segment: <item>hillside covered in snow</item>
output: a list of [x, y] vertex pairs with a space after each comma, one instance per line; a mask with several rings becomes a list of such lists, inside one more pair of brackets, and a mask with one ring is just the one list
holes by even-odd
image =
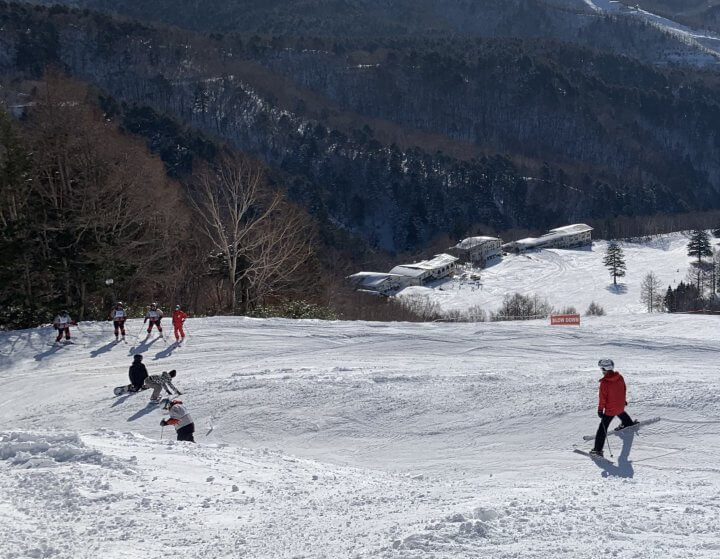
[[[140, 321], [130, 321], [128, 344], [113, 344], [110, 324], [84, 322], [74, 329], [75, 345], [52, 347], [50, 328], [0, 333], [0, 556], [4, 559], [34, 557], [111, 559], [144, 557], [265, 558], [556, 558], [637, 557], [715, 558], [720, 548], [719, 383], [717, 372], [717, 317], [656, 314], [616, 314], [585, 319], [580, 327], [551, 327], [544, 322], [460, 324], [371, 323], [269, 320], [218, 317], [189, 320], [187, 345], [179, 348], [145, 336]], [[574, 444], [586, 450], [593, 444], [582, 439], [597, 429], [598, 358], [611, 357], [628, 382], [629, 413], [636, 419], [662, 418], [648, 426], [610, 438], [612, 462], [596, 462], [573, 452]], [[176, 383], [196, 423], [196, 445], [175, 442], [172, 429], [159, 426], [163, 411], [148, 403], [148, 392], [113, 397], [113, 387], [127, 382], [127, 367], [140, 351], [151, 374], [177, 368]]]
[[[506, 294], [536, 295], [547, 300], [558, 310], [571, 306], [583, 315], [591, 302], [596, 302], [609, 314], [646, 312], [646, 306], [641, 301], [641, 285], [647, 273], [653, 272], [661, 282], [663, 292], [670, 286], [675, 288], [680, 281], [687, 281], [687, 273], [693, 259], [687, 255], [688, 233], [675, 233], [644, 240], [617, 243], [622, 247], [627, 265], [626, 276], [619, 279], [615, 287], [603, 260], [608, 246], [608, 241], [593, 241], [592, 246], [573, 249], [547, 249], [532, 251], [519, 255], [509, 254], [490, 267], [479, 271], [480, 280], [462, 278], [443, 280], [431, 286], [413, 286], [400, 291], [399, 297], [426, 297], [437, 303], [442, 311], [465, 311], [472, 307], [478, 307], [488, 313], [497, 311]], [[717, 246], [718, 240], [712, 239], [713, 246]]]

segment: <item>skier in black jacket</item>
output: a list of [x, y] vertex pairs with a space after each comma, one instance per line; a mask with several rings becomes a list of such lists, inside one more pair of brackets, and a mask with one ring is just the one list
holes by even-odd
[[142, 390], [145, 380], [149, 375], [145, 366], [142, 362], [143, 357], [139, 354], [135, 354], [133, 363], [129, 369], [129, 373], [130, 383], [132, 384], [135, 391]]

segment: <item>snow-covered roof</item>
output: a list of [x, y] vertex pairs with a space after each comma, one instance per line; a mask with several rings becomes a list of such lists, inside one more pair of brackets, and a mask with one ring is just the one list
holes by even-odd
[[[435, 270], [452, 264], [459, 260], [457, 257], [444, 253], [437, 255], [432, 259], [410, 264], [406, 264], [397, 266], [390, 271], [390, 273], [400, 273], [403, 275], [412, 275], [397, 270], [420, 270], [421, 272]], [[416, 277], [422, 274], [416, 274], [411, 277]]]
[[483, 244], [490, 241], [500, 241], [500, 239], [496, 237], [484, 236], [477, 236], [464, 239], [451, 248], [459, 249], [463, 249], [467, 250]]
[[422, 276], [427, 270], [417, 268], [403, 265], [394, 267], [390, 270], [390, 274], [395, 274], [400, 275], [406, 277], [410, 277], [414, 278]]
[[389, 273], [367, 272], [361, 272], [348, 276], [348, 279], [355, 285], [359, 285], [370, 288], [378, 287], [388, 280], [394, 278], [399, 278], [403, 276], [397, 274]]
[[520, 239], [510, 243], [506, 243], [509, 245], [525, 245], [529, 246], [533, 244], [540, 239], [532, 237], [529, 237], [527, 238]]
[[530, 237], [504, 244], [503, 247], [516, 247], [529, 248], [537, 246], [541, 246], [554, 240], [568, 236], [592, 231], [594, 229], [586, 224], [573, 224], [552, 229], [547, 233], [538, 238]]
[[553, 233], [570, 234], [577, 234], [592, 231], [593, 228], [585, 224], [579, 223], [581, 224], [574, 224], [551, 229], [549, 234]]
[[443, 253], [435, 256], [433, 259], [422, 262], [418, 264], [428, 270], [431, 270], [444, 267], [452, 264], [459, 260], [457, 257], [445, 253]]

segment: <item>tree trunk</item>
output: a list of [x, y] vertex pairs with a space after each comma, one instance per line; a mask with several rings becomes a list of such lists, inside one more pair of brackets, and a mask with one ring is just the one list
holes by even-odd
[[86, 283], [81, 281], [80, 288], [80, 308], [78, 314], [78, 321], [84, 320], [84, 314], [86, 306]]

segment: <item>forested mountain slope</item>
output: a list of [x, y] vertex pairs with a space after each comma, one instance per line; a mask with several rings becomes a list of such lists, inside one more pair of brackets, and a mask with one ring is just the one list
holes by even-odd
[[594, 9], [583, 0], [414, 0], [269, 0], [261, 3], [251, 0], [213, 0], [211, 9], [201, 0], [155, 0], [151, 3], [140, 0], [35, 0], [45, 4], [63, 4], [125, 15], [143, 22], [161, 22], [196, 31], [220, 33], [252, 33], [275, 36], [372, 39], [380, 41], [411, 37], [434, 38], [459, 37], [464, 38], [487, 37], [551, 38], [628, 55], [649, 62], [667, 62], [685, 58], [695, 64], [716, 63], [717, 58], [703, 51], [700, 45], [687, 43], [637, 19], [616, 14], [610, 17]]
[[[719, 208], [720, 114], [716, 74], [656, 68], [622, 56], [548, 40], [405, 37], [389, 40], [204, 35], [116, 20], [99, 14], [0, 2], [0, 68], [6, 76], [38, 76], [47, 64], [59, 64], [72, 74], [97, 84], [126, 105], [126, 127], [136, 132], [153, 125], [146, 106], [179, 119], [258, 155], [281, 172], [292, 196], [306, 205], [320, 219], [348, 229], [387, 249], [415, 249], [442, 232], [458, 237], [474, 229], [543, 228], [559, 222]], [[117, 110], [109, 100], [105, 110]]]

